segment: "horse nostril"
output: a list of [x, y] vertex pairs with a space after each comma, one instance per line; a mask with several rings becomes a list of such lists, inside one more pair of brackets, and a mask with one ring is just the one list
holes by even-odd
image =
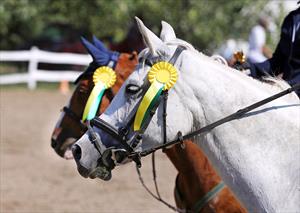
[[72, 152], [75, 160], [80, 160], [81, 158], [81, 154], [82, 154], [80, 146], [79, 146], [75, 144], [72, 146]]

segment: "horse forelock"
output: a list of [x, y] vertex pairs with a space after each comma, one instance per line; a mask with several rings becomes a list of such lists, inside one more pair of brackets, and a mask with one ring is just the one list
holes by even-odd
[[176, 39], [169, 41], [166, 42], [167, 45], [174, 45], [179, 46], [179, 45], [184, 47], [189, 50], [195, 50], [195, 48], [189, 43], [181, 39], [177, 38]]

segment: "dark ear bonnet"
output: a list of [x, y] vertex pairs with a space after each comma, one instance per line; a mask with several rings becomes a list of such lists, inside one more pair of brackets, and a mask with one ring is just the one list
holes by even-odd
[[94, 44], [91, 43], [83, 37], [81, 37], [81, 42], [91, 56], [92, 56], [93, 60], [89, 65], [85, 71], [76, 79], [74, 83], [76, 84], [83, 78], [93, 74], [95, 70], [99, 67], [104, 66], [108, 66], [114, 69], [117, 63], [120, 53], [111, 51], [106, 48], [103, 43], [94, 36], [93, 37], [93, 42]]

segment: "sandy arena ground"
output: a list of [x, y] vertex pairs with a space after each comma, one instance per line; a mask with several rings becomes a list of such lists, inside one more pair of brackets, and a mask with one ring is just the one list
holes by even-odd
[[[44, 213], [51, 212], [63, 213], [126, 212], [173, 212], [162, 204], [155, 200], [144, 190], [139, 181], [133, 163], [114, 170], [112, 180], [107, 182], [82, 178], [77, 171], [74, 161], [67, 161], [57, 156], [50, 146], [50, 136], [59, 115], [59, 111], [71, 95], [62, 95], [57, 91], [40, 89], [33, 91], [22, 89], [1, 89], [0, 94], [0, 172], [1, 176], [0, 183], [0, 213], [10, 212], [27, 213]], [[157, 165], [159, 185], [162, 196], [169, 202], [174, 205], [173, 190], [176, 172], [173, 166], [164, 154], [157, 152]], [[146, 182], [153, 188], [150, 157], [143, 159], [142, 171]]]

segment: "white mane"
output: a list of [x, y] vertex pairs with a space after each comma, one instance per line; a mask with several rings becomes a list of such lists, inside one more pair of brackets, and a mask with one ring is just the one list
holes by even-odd
[[[219, 71], [221, 72], [225, 71], [237, 76], [236, 80], [241, 82], [241, 79], [249, 80], [249, 77], [253, 82], [250, 83], [256, 84], [254, 86], [258, 87], [260, 93], [261, 92], [266, 90], [269, 91], [271, 95], [282, 91], [289, 88], [291, 86], [290, 85], [281, 79], [275, 77], [267, 76], [263, 78], [262, 77], [262, 81], [260, 80], [254, 79], [251, 77], [246, 75], [241, 72], [223, 64], [219, 63], [211, 58], [211, 57], [205, 55], [201, 52], [196, 49], [189, 43], [180, 39], [176, 38], [172, 40], [165, 42], [166, 45], [175, 46], [182, 46], [191, 51], [195, 52], [196, 55], [199, 55], [199, 59], [203, 61], [213, 61]], [[143, 58], [144, 57], [149, 53], [149, 49], [147, 48], [141, 52], [139, 56]], [[297, 98], [298, 98], [295, 94], [291, 94], [286, 96], [282, 98], [287, 98], [292, 97], [292, 99]]]

